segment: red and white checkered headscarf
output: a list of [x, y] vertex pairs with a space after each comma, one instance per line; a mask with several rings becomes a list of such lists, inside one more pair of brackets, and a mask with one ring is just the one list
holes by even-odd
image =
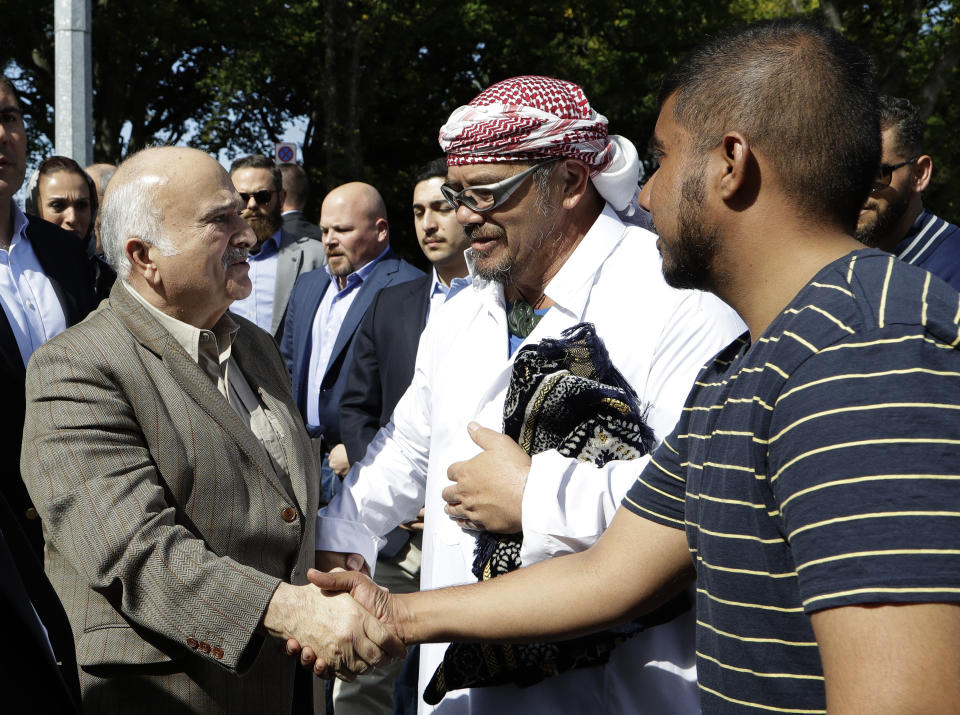
[[502, 81], [486, 89], [469, 103], [455, 110], [440, 131], [439, 141], [447, 156], [447, 165], [536, 161], [558, 156], [578, 159], [589, 165], [592, 175], [601, 172], [612, 159], [606, 118], [592, 109], [586, 96], [579, 86], [562, 80], [537, 76], [521, 76]]
[[608, 119], [594, 110], [581, 87], [567, 81], [541, 76], [520, 76], [497, 83], [483, 91], [469, 103], [455, 110], [440, 130], [439, 140], [449, 166], [513, 162], [533, 162], [558, 157], [578, 159], [586, 164], [598, 190], [618, 211], [627, 206], [635, 193], [639, 176], [639, 162], [633, 144], [622, 137], [608, 135]]

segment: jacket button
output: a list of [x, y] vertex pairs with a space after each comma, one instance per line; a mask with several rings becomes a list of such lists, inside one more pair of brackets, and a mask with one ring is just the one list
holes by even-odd
[[203, 642], [199, 642], [199, 650], [208, 655], [211, 651], [211, 647], [209, 643]]
[[39, 518], [38, 511], [33, 507], [29, 507], [25, 512], [26, 519], [31, 520], [35, 520]]
[[281, 512], [281, 516], [284, 521], [288, 523], [296, 521], [297, 517], [297, 513], [295, 509], [291, 507], [287, 507]]
[[223, 659], [224, 653], [222, 649], [218, 647], [213, 647], [211, 653], [216, 659]]
[[197, 649], [199, 646], [199, 641], [192, 637], [188, 637], [186, 641], [187, 645], [192, 649]]

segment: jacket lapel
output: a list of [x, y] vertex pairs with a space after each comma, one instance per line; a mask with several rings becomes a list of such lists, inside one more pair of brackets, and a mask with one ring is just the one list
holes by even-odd
[[[43, 269], [44, 274], [51, 285], [64, 312], [67, 326], [71, 326], [80, 320], [82, 311], [73, 292], [63, 285], [60, 276], [79, 277], [89, 271], [89, 267], [86, 263], [81, 266], [65, 265], [61, 254], [47, 242], [47, 238], [42, 231], [38, 229], [35, 221], [29, 220], [26, 232], [35, 254]], [[89, 289], [92, 293], [93, 287], [92, 277], [89, 277]]]
[[[277, 479], [267, 453], [199, 365], [190, 357], [170, 334], [136, 299], [129, 295], [126, 288], [118, 281], [110, 293], [110, 302], [120, 319], [142, 346], [160, 356], [173, 379], [196, 404], [200, 406], [213, 421], [218, 424], [241, 451], [245, 452], [258, 467], [259, 471], [278, 493], [287, 494], [285, 490]], [[259, 448], [251, 449], [251, 444], [257, 444]]]
[[380, 261], [357, 289], [357, 293], [346, 314], [339, 331], [325, 371], [322, 384], [326, 382], [327, 376], [326, 372], [329, 366], [337, 363], [337, 358], [346, 347], [366, 312], [379, 290], [389, 283], [390, 276], [398, 270], [398, 260], [392, 256], [392, 251], [385, 256]]
[[[312, 455], [310, 445], [305, 442], [298, 446], [295, 442], [303, 432], [298, 411], [294, 413], [282, 396], [290, 387], [276, 380], [276, 375], [266, 369], [266, 361], [260, 359], [244, 336], [242, 329], [234, 344], [235, 348], [233, 355], [239, 368], [263, 404], [282, 425], [280, 441], [287, 458], [290, 479], [294, 490], [293, 497], [306, 517], [309, 503], [308, 486], [310, 475], [304, 471], [302, 461], [295, 456], [302, 454]], [[272, 469], [268, 474], [273, 475]]]
[[300, 272], [304, 259], [303, 250], [294, 236], [281, 229], [281, 238], [277, 258], [276, 276], [271, 327], [271, 333], [276, 334], [280, 321], [284, 314], [292, 286]]
[[22, 382], [25, 378], [25, 366], [14, 334], [5, 311], [0, 308], [0, 357], [6, 365], [3, 375], [9, 378], [14, 378]]
[[[307, 277], [311, 280], [301, 280], [300, 284], [304, 286], [303, 295], [298, 295], [295, 307], [298, 317], [294, 322], [295, 334], [291, 336], [294, 356], [293, 365], [293, 380], [295, 400], [305, 408], [309, 366], [309, 356], [314, 347], [312, 343], [312, 331], [317, 312], [326, 290], [331, 283], [328, 273], [324, 270], [313, 272]], [[311, 279], [315, 274], [319, 278], [315, 281]], [[298, 319], [302, 315], [305, 319]]]

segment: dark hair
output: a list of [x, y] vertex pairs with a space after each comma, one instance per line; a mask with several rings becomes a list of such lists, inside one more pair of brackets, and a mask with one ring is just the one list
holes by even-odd
[[78, 174], [84, 177], [88, 176], [83, 168], [74, 160], [68, 157], [56, 155], [47, 158], [40, 164], [37, 171], [39, 176], [43, 176], [60, 171], [66, 171]]
[[881, 130], [894, 129], [898, 152], [907, 157], [913, 157], [923, 154], [923, 142], [925, 125], [920, 115], [918, 108], [906, 98], [894, 97], [885, 95], [880, 97], [880, 122]]
[[443, 156], [432, 160], [419, 168], [414, 180], [414, 187], [419, 183], [435, 177], [446, 178], [448, 170], [446, 160]]
[[271, 171], [274, 180], [275, 190], [279, 191], [283, 190], [283, 177], [281, 172], [273, 160], [261, 154], [253, 154], [236, 159], [231, 165], [230, 170], [231, 177], [235, 171], [245, 168], [252, 168], [267, 169]]
[[781, 19], [759, 22], [706, 41], [670, 72], [660, 90], [660, 103], [675, 94], [674, 120], [693, 135], [698, 153], [716, 147], [725, 131], [738, 130], [771, 161], [788, 196], [803, 210], [833, 218], [852, 231], [881, 157], [878, 103], [872, 66], [866, 56], [838, 33], [805, 19]]
[[286, 201], [289, 205], [302, 209], [306, 204], [309, 198], [310, 188], [308, 176], [304, 168], [298, 164], [290, 164], [288, 163], [279, 165], [279, 169], [283, 177], [283, 186], [286, 191], [287, 196]]
[[11, 79], [4, 74], [0, 74], [0, 85], [9, 91], [13, 96], [18, 106], [22, 109], [23, 106], [20, 100], [19, 94]]
[[44, 176], [63, 171], [79, 175], [84, 179], [87, 186], [91, 210], [91, 221], [86, 239], [92, 238], [98, 210], [98, 197], [95, 184], [92, 179], [76, 161], [68, 157], [57, 155], [44, 159], [31, 176], [28, 183], [28, 188], [24, 203], [25, 213], [41, 216], [41, 210], [39, 192], [39, 180]]

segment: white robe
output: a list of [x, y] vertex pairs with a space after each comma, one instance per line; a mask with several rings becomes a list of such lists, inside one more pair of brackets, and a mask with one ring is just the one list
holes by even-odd
[[[467, 287], [432, 316], [421, 338], [413, 382], [400, 401], [389, 424], [378, 433], [364, 457], [345, 478], [343, 492], [317, 516], [317, 549], [360, 553], [373, 568], [380, 537], [414, 517], [423, 503], [426, 507], [421, 587], [425, 589], [476, 582], [471, 573], [475, 536], [444, 515], [441, 491], [448, 485], [447, 468], [453, 462], [468, 459], [480, 452], [465, 428], [471, 419], [500, 432], [504, 402], [512, 367], [503, 293], [501, 286], [474, 277], [473, 288]], [[731, 309], [709, 293], [674, 290], [665, 284], [654, 234], [622, 223], [608, 205], [545, 290], [554, 304], [524, 343], [535, 343], [580, 322], [593, 322], [615, 365], [635, 388], [658, 440], [672, 430], [699, 368], [746, 328]], [[615, 650], [608, 664], [569, 672], [527, 688], [504, 686], [453, 691], [435, 708], [437, 713], [555, 713], [560, 712], [689, 713], [698, 711], [694, 650], [694, 613], [641, 633]], [[522, 501], [523, 565], [590, 547], [609, 524], [621, 500], [647, 460], [611, 463], [601, 471], [549, 451], [533, 457]], [[441, 661], [446, 644], [421, 646], [420, 693]], [[421, 712], [431, 711], [420, 701]]]

